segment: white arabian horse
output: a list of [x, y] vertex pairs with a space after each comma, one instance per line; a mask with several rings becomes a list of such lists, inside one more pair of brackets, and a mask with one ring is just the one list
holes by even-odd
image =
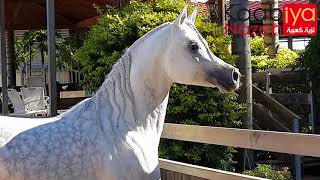
[[115, 65], [112, 70], [107, 76], [102, 86], [95, 96], [80, 103], [67, 112], [57, 117], [45, 119], [23, 119], [7, 117], [0, 117], [0, 159], [0, 180], [9, 180], [36, 179], [45, 180], [49, 179], [62, 180], [93, 180], [97, 179], [106, 180], [147, 180], [160, 179], [160, 172], [158, 164], [158, 147], [164, 122], [170, 88], [173, 83], [177, 83], [210, 87], [217, 87], [222, 91], [235, 91], [239, 86], [240, 73], [237, 69], [216, 57], [210, 50], [207, 43], [194, 26], [196, 12], [187, 17], [187, 5], [174, 22], [161, 25], [145, 35], [132, 45]]

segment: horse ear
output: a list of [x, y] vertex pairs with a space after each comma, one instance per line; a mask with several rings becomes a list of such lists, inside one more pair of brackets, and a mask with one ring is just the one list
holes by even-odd
[[198, 12], [196, 7], [193, 12], [189, 17], [188, 15], [188, 19], [192, 22], [195, 23], [197, 16]]
[[188, 5], [188, 3], [183, 9], [179, 16], [178, 17], [175, 21], [174, 23], [178, 26], [179, 26], [186, 20], [188, 15], [187, 16]]

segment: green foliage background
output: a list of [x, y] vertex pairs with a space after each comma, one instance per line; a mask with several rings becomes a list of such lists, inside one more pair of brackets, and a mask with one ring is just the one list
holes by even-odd
[[300, 63], [301, 67], [302, 67], [305, 69], [308, 76], [311, 80], [320, 81], [320, 28], [319, 28], [317, 36], [312, 37], [302, 56]]
[[[92, 92], [96, 90], [102, 83], [107, 73], [111, 70], [112, 66], [120, 57], [125, 49], [135, 42], [140, 37], [162, 23], [175, 20], [178, 14], [182, 9], [184, 5], [184, 0], [156, 0], [149, 3], [144, 3], [134, 0], [126, 7], [122, 9], [111, 8], [105, 9], [98, 9], [102, 16], [97, 25], [91, 28], [83, 47], [78, 50], [75, 55], [82, 67], [82, 73], [85, 79], [84, 84], [85, 89]], [[244, 110], [244, 106], [236, 102], [237, 95], [234, 93], [226, 94], [222, 94], [215, 89], [181, 85], [174, 85], [171, 90], [167, 115], [167, 122], [190, 124], [206, 125], [230, 127], [240, 127], [240, 115]], [[175, 160], [217, 168], [228, 170], [233, 170], [234, 161], [233, 158], [234, 148], [174, 141], [168, 140], [162, 140], [160, 150], [160, 156]], [[222, 27], [205, 21], [205, 18], [199, 17], [196, 23], [198, 29], [207, 41], [213, 53], [222, 59], [233, 64], [236, 58], [230, 52], [230, 48], [231, 38], [224, 35]]]
[[263, 38], [256, 36], [258, 37], [251, 38], [251, 42], [250, 42], [252, 57], [251, 56], [253, 72], [254, 71], [264, 71], [269, 68], [288, 68], [296, 66], [299, 57], [298, 53], [287, 48], [281, 48], [274, 58], [270, 58], [267, 52], [267, 48], [265, 47]]
[[21, 63], [25, 63], [29, 61], [30, 61], [30, 54], [32, 59], [34, 56], [42, 51], [46, 54], [47, 49], [46, 44], [47, 37], [46, 32], [45, 30], [38, 30], [36, 31], [30, 31], [26, 32], [23, 36], [15, 39], [15, 47], [17, 64]]
[[[15, 38], [16, 63], [18, 67], [19, 63], [26, 63], [30, 61], [30, 55], [33, 60], [37, 54], [43, 53], [44, 62], [47, 57], [47, 30], [34, 30], [26, 32], [22, 37]], [[56, 41], [57, 57], [57, 66], [61, 69], [75, 69], [79, 68], [79, 65], [75, 58], [74, 54], [76, 50], [82, 46], [82, 42], [85, 34], [79, 32], [75, 34], [70, 34], [70, 37], [63, 38], [56, 32], [57, 43]]]
[[274, 180], [287, 180], [291, 179], [291, 175], [290, 171], [284, 170], [286, 171], [278, 171], [273, 169], [271, 165], [259, 165], [254, 169], [256, 170], [250, 171], [246, 171], [243, 173], [247, 175], [259, 177], [266, 178]]

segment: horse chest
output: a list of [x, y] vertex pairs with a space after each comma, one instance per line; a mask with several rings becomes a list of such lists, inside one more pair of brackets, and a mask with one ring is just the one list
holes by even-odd
[[[107, 145], [104, 164], [105, 164], [104, 169], [108, 170], [107, 172], [112, 174], [113, 177], [118, 177], [115, 179], [145, 180], [144, 179], [148, 180], [160, 179], [160, 171], [158, 167], [158, 155], [157, 151], [153, 151], [152, 155], [144, 152], [145, 148], [140, 144], [136, 144], [134, 137], [127, 136], [124, 138], [117, 137], [110, 141], [106, 141], [106, 145]], [[114, 144], [110, 147], [110, 146], [111, 144]], [[152, 161], [150, 160], [152, 156]], [[109, 174], [105, 174], [106, 176]]]

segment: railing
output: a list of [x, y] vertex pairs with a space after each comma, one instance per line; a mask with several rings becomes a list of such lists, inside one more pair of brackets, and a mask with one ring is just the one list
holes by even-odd
[[[227, 128], [200, 126], [176, 124], [167, 124], [164, 125], [164, 130], [162, 134], [162, 138], [194, 142], [227, 146], [231, 146], [249, 149], [278, 152], [292, 154], [311, 156], [320, 157], [320, 136], [307, 134], [264, 131], [241, 129]], [[253, 179], [262, 179], [229, 172], [223, 171], [197, 166], [171, 161], [160, 159], [160, 167], [163, 169], [162, 174], [164, 180], [179, 179], [184, 179], [183, 176], [188, 175], [193, 177], [193, 179], [230, 179], [234, 180]]]
[[244, 175], [225, 171], [208, 168], [189, 164], [173, 161], [164, 159], [160, 159], [159, 161], [160, 169], [161, 167], [161, 172], [162, 180], [183, 180], [188, 179], [197, 180], [202, 179], [229, 180], [266, 180], [263, 178], [261, 178]]

